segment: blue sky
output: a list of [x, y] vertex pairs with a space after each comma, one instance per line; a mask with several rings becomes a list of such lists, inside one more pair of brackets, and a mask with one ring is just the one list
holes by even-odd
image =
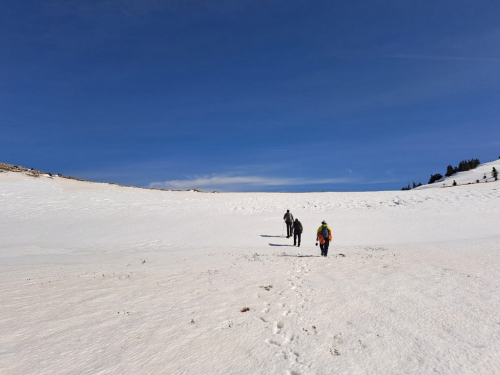
[[70, 1], [46, 1], [0, 2], [0, 161], [100, 181], [171, 188], [234, 191], [353, 191], [398, 189], [412, 181], [426, 183], [431, 173], [444, 173], [448, 164], [457, 164], [461, 159], [478, 158], [486, 162], [500, 157], [500, 2], [494, 1], [271, 1], [184, 1], [134, 0]]

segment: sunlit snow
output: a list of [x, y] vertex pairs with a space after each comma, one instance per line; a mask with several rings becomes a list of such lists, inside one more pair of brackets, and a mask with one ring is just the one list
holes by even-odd
[[[442, 189], [357, 193], [228, 193], [168, 192], [91, 183], [46, 176], [35, 178], [22, 173], [0, 172], [0, 374], [310, 374], [500, 374], [500, 182], [474, 184]], [[283, 215], [287, 208], [303, 223], [304, 232], [300, 249], [283, 236]], [[328, 259], [320, 257], [314, 234], [324, 218], [334, 233]]]

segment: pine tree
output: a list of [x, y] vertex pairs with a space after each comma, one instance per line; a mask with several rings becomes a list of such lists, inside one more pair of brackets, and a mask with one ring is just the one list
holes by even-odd
[[492, 172], [492, 176], [496, 182], [498, 179], [498, 173], [495, 167], [493, 167]]
[[455, 173], [455, 169], [452, 165], [448, 165], [447, 170], [445, 176], [448, 177], [449, 177]]
[[[480, 165], [480, 160], [478, 159], [470, 159], [468, 160], [462, 160], [457, 167], [454, 168], [454, 173], [459, 172], [468, 171], [475, 168]], [[450, 168], [451, 166], [447, 167]], [[448, 169], [447, 172], [448, 174]]]
[[457, 186], [457, 184], [455, 180], [453, 180], [453, 186]]
[[438, 174], [431, 175], [429, 182], [429, 184], [431, 184], [439, 180], [443, 177], [441, 174], [437, 173]]

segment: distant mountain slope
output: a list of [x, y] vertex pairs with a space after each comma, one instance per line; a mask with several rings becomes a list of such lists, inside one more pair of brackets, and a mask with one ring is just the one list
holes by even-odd
[[[65, 179], [74, 180], [88, 183], [99, 184], [104, 184], [121, 186], [142, 189], [154, 190], [171, 191], [183, 191], [181, 190], [156, 188], [142, 187], [130, 185], [126, 185], [110, 182], [101, 182], [91, 181], [71, 176], [67, 176], [60, 174], [55, 174], [38, 170], [32, 169], [34, 168], [29, 169], [25, 167], [21, 166], [13, 165], [5, 163], [0, 163], [0, 173], [5, 172], [12, 172], [24, 174], [24, 175], [36, 178], [43, 177], [54, 179], [60, 178]], [[186, 189], [185, 191], [200, 192], [204, 192], [197, 189]]]
[[480, 184], [481, 183], [496, 183], [500, 182], [500, 178], [496, 182], [492, 176], [492, 169], [495, 168], [498, 172], [500, 169], [500, 159], [494, 161], [482, 164], [480, 164], [477, 168], [464, 172], [460, 172], [456, 173], [449, 177], [445, 177], [442, 179], [432, 184], [423, 185], [414, 189], [419, 190], [432, 188], [453, 187], [453, 181], [456, 181], [457, 186], [461, 185], [476, 184], [478, 180]]

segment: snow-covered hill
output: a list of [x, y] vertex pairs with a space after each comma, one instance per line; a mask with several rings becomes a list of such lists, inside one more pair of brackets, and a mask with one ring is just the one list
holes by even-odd
[[497, 183], [500, 181], [500, 177], [496, 182], [492, 175], [492, 169], [494, 168], [498, 171], [500, 171], [500, 159], [488, 163], [480, 164], [477, 168], [464, 172], [459, 172], [449, 177], [445, 177], [442, 179], [432, 184], [425, 185], [415, 188], [419, 190], [433, 188], [452, 187], [454, 180], [457, 185], [464, 185], [480, 183], [486, 183], [493, 182]]
[[[0, 172], [0, 374], [444, 374], [500, 374], [500, 364], [500, 183], [485, 183], [449, 188], [398, 192], [277, 194], [273, 193], [212, 194], [157, 191], [78, 181], [45, 175], [34, 177], [24, 173]], [[283, 236], [283, 215], [287, 208], [302, 222], [305, 230], [300, 249]], [[319, 257], [319, 249], [314, 245], [316, 229], [324, 218], [332, 228], [334, 238], [328, 258]]]

